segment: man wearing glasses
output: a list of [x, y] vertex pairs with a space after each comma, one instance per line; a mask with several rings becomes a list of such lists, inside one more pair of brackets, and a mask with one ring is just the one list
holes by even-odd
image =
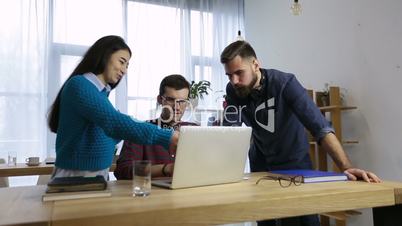
[[[307, 128], [323, 148], [329, 154], [340, 169], [347, 175], [350, 180], [362, 179], [368, 182], [380, 182], [380, 180], [374, 173], [357, 168], [353, 166], [335, 135], [333, 129], [293, 74], [285, 73], [277, 70], [260, 68], [259, 62], [253, 49], [250, 44], [244, 41], [236, 41], [225, 48], [221, 55], [221, 62], [224, 66], [229, 82], [226, 88], [226, 95], [227, 106], [224, 112], [224, 125], [238, 125], [242, 123], [252, 127], [252, 141], [249, 152], [250, 166], [252, 172], [293, 169], [311, 169], [312, 165], [308, 150], [309, 146], [305, 130]], [[301, 225], [318, 226], [319, 222], [316, 214], [311, 216], [303, 216], [298, 219]], [[259, 221], [257, 225], [276, 225], [276, 221]], [[295, 185], [299, 183], [293, 179]], [[281, 225], [287, 224], [282, 221]]]
[[[194, 123], [180, 121], [189, 103], [189, 95], [190, 85], [186, 79], [180, 75], [174, 74], [166, 77], [161, 81], [157, 101], [162, 107], [162, 111], [159, 118], [147, 121], [149, 122], [163, 128], [170, 128], [177, 130], [184, 125], [197, 125]], [[114, 173], [117, 179], [132, 179], [132, 160], [150, 160], [152, 164], [152, 177], [170, 176], [173, 174], [174, 166], [175, 153], [165, 149], [159, 145], [142, 145], [127, 141], [124, 142]]]

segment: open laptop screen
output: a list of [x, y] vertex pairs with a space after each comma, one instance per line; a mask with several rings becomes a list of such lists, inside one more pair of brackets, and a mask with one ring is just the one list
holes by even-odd
[[[200, 186], [236, 182], [242, 179], [248, 151], [250, 143], [251, 132], [251, 128], [247, 127], [205, 127], [183, 126], [180, 130], [180, 135], [176, 155], [174, 172], [171, 185], [164, 184], [171, 188], [179, 188]], [[160, 185], [160, 181], [154, 181], [153, 185]]]

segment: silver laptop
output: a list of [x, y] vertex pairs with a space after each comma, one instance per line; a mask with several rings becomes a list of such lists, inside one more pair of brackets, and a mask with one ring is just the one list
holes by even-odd
[[243, 179], [245, 165], [250, 144], [251, 128], [247, 127], [209, 127], [183, 126], [180, 130], [180, 135], [176, 153], [176, 157], [173, 178], [158, 180], [152, 179], [152, 185], [173, 189], [237, 182]]

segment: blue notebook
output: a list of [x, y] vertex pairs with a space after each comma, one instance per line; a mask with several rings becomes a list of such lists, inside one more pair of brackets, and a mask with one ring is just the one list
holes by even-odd
[[303, 177], [303, 183], [312, 183], [321, 182], [340, 181], [344, 181], [348, 180], [347, 176], [343, 173], [333, 172], [324, 171], [310, 170], [305, 170], [300, 169], [296, 170], [285, 170], [269, 171], [269, 173], [278, 174], [282, 176], [284, 175], [284, 179], [286, 179], [286, 177], [301, 176]]

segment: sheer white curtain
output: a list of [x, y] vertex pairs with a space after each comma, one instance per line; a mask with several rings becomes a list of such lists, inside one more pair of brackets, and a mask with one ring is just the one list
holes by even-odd
[[6, 158], [8, 151], [17, 151], [17, 162], [25, 162], [25, 158], [29, 156], [40, 156], [42, 160], [46, 154], [46, 126], [47, 72], [48, 14], [48, 0], [1, 0], [0, 5], [0, 100], [0, 158]]
[[223, 95], [223, 91], [228, 80], [220, 63], [220, 53], [227, 45], [235, 40], [238, 30], [244, 31], [243, 18], [243, 0], [227, 0], [223, 1], [203, 0], [140, 0], [127, 2], [127, 41], [134, 52], [127, 78], [127, 95], [122, 95], [129, 101], [120, 101], [128, 105], [119, 107], [139, 119], [149, 119], [158, 115], [155, 110], [159, 84], [162, 78], [170, 74], [178, 73], [183, 75], [190, 81], [206, 80], [211, 81], [213, 90], [210, 94], [201, 104], [205, 107], [215, 107], [217, 99]]

